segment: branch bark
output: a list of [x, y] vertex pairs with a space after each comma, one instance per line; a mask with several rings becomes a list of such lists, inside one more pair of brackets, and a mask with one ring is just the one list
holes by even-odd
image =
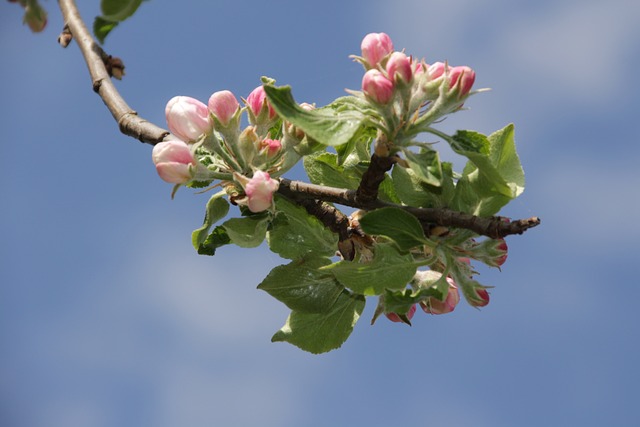
[[[494, 238], [501, 238], [513, 234], [519, 234], [540, 224], [540, 219], [535, 217], [507, 222], [501, 217], [485, 218], [446, 209], [420, 208], [394, 204], [382, 201], [377, 198], [379, 186], [385, 174], [394, 164], [396, 159], [374, 154], [366, 176], [358, 190], [351, 190], [327, 187], [281, 178], [278, 192], [291, 199], [300, 202], [307, 210], [340, 236], [341, 242], [348, 237], [347, 226], [348, 222], [344, 215], [325, 203], [334, 203], [359, 209], [368, 210], [384, 207], [394, 207], [402, 209], [412, 214], [426, 226], [435, 225], [468, 229], [482, 235]], [[70, 42], [69, 34], [76, 40], [87, 65], [91, 77], [93, 90], [99, 95], [117, 122], [121, 132], [142, 142], [154, 145], [162, 141], [170, 132], [140, 117], [134, 110], [130, 108], [114, 86], [108, 68], [111, 57], [107, 55], [91, 35], [80, 15], [74, 0], [58, 0], [65, 22], [65, 27], [60, 38], [60, 43], [64, 48]]]
[[118, 124], [121, 132], [142, 142], [154, 145], [163, 140], [170, 132], [138, 116], [137, 112], [130, 108], [118, 92], [110, 78], [105, 58], [110, 58], [93, 38], [83, 21], [73, 0], [58, 0], [68, 32], [64, 30], [62, 40], [66, 39], [69, 32], [77, 42], [83, 56], [88, 67], [92, 82], [92, 88], [100, 96]]

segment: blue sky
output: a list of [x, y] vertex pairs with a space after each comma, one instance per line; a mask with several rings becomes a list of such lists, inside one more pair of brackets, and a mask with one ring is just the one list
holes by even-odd
[[[0, 52], [4, 63], [0, 79], [2, 143], [0, 174], [0, 418], [6, 426], [328, 426], [555, 426], [638, 425], [640, 337], [638, 266], [640, 159], [636, 72], [640, 65], [640, 6], [636, 1], [424, 1], [226, 2], [194, 1], [182, 4], [157, 0], [144, 3], [139, 13], [108, 37], [106, 51], [125, 60], [127, 76], [116, 87], [140, 115], [164, 127], [164, 105], [175, 94], [207, 99], [213, 91], [227, 89], [245, 97], [265, 74], [292, 86], [297, 100], [325, 104], [360, 84], [362, 69], [350, 60], [365, 33], [386, 31], [397, 46], [416, 56], [475, 68], [477, 86], [493, 89], [468, 101], [469, 110], [450, 117], [440, 127], [446, 131], [467, 128], [489, 133], [513, 121], [527, 180], [526, 192], [503, 211], [509, 217], [541, 216], [541, 227], [508, 239], [510, 257], [502, 270], [482, 270], [481, 282], [495, 286], [490, 305], [478, 311], [463, 303], [449, 316], [416, 316], [413, 328], [382, 321], [368, 325], [375, 301], [370, 301], [350, 340], [338, 351], [315, 357], [286, 344], [271, 344], [269, 338], [286, 321], [287, 308], [254, 287], [282, 260], [263, 247], [252, 250], [222, 249], [214, 258], [198, 256], [191, 247], [190, 232], [200, 225], [207, 197], [185, 190], [170, 201], [170, 186], [156, 177], [150, 147], [123, 136], [95, 93], [75, 43], [64, 51], [55, 42], [63, 23], [54, 1], [43, 2], [50, 14], [47, 31], [33, 36], [21, 22], [21, 8], [5, 2], [0, 5]], [[82, 2], [81, 13], [89, 21], [98, 13], [98, 1]]]

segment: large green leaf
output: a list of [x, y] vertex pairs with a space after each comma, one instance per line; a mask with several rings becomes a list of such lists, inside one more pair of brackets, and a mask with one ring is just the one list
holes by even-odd
[[332, 274], [325, 271], [318, 270], [318, 268], [332, 263], [328, 258], [310, 257], [312, 258], [295, 260], [288, 264], [275, 267], [258, 287], [283, 303], [293, 310], [310, 313], [321, 313], [330, 310], [344, 289], [342, 285], [338, 283]]
[[93, 25], [94, 33], [100, 42], [103, 43], [107, 35], [121, 22], [133, 15], [141, 4], [143, 0], [101, 0], [101, 16], [96, 17]]
[[308, 111], [300, 107], [294, 100], [289, 86], [277, 87], [269, 85], [263, 85], [269, 101], [278, 114], [283, 118], [304, 131], [307, 136], [324, 145], [331, 146], [338, 146], [350, 142], [354, 136], [368, 119], [368, 115], [363, 112], [364, 105], [353, 97], [340, 98], [333, 102], [338, 104]]
[[348, 338], [364, 309], [366, 299], [359, 295], [353, 295], [345, 290], [339, 296], [329, 310], [321, 313], [311, 313], [294, 310], [289, 316], [285, 324], [272, 338], [272, 342], [288, 342], [304, 350], [315, 354], [327, 352], [340, 347]]
[[332, 272], [341, 284], [349, 288], [357, 294], [368, 295], [379, 295], [387, 289], [403, 289], [412, 278], [419, 264], [415, 262], [410, 254], [401, 254], [393, 244], [377, 244], [374, 248], [374, 256], [369, 262], [341, 261], [322, 268], [324, 270]]
[[272, 223], [271, 229], [267, 233], [267, 239], [270, 249], [284, 258], [297, 259], [312, 254], [329, 257], [336, 255], [338, 236], [328, 229], [316, 218], [308, 214], [304, 208], [294, 204], [283, 197], [276, 195], [275, 200], [277, 213]]
[[379, 235], [387, 237], [394, 241], [403, 252], [417, 246], [424, 245], [427, 241], [422, 226], [415, 216], [401, 209], [392, 207], [385, 207], [369, 212], [359, 220], [360, 226], [367, 234], [374, 235]]

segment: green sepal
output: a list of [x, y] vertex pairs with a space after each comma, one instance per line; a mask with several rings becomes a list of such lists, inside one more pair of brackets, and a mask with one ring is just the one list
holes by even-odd
[[275, 199], [276, 214], [267, 233], [267, 241], [271, 250], [284, 258], [291, 259], [302, 258], [310, 254], [328, 257], [334, 256], [337, 249], [338, 236], [328, 229], [316, 218], [308, 214], [303, 207], [296, 205], [280, 195], [276, 194]]
[[345, 342], [352, 332], [365, 307], [365, 300], [363, 296], [350, 294], [347, 290], [343, 290], [329, 310], [321, 313], [311, 313], [294, 310], [289, 316], [285, 324], [272, 338], [271, 342], [287, 342], [296, 346], [305, 351], [315, 354], [327, 352], [338, 348]]
[[288, 264], [275, 267], [258, 287], [283, 303], [293, 310], [309, 313], [321, 313], [329, 311], [345, 288], [329, 273], [318, 269], [331, 263], [330, 259], [318, 257], [311, 257], [302, 259], [295, 260]]
[[431, 243], [425, 238], [423, 227], [416, 217], [409, 213], [401, 209], [393, 207], [385, 207], [367, 213], [359, 220], [360, 226], [365, 233], [377, 236], [384, 236], [394, 241], [401, 251], [407, 251], [411, 248]]
[[264, 89], [269, 101], [280, 117], [304, 131], [307, 136], [324, 145], [331, 146], [338, 146], [350, 142], [369, 117], [366, 112], [370, 111], [366, 103], [353, 97], [347, 97], [339, 98], [328, 106], [308, 111], [300, 107], [294, 100], [289, 86], [277, 87], [265, 84]]
[[416, 262], [410, 254], [401, 254], [394, 244], [385, 244], [374, 245], [372, 260], [367, 262], [347, 261], [340, 261], [322, 268], [324, 270], [332, 273], [341, 284], [358, 294], [367, 295], [379, 295], [387, 289], [403, 289], [413, 277], [420, 263]]
[[215, 223], [226, 216], [229, 210], [229, 204], [223, 197], [226, 193], [222, 191], [212, 196], [207, 203], [206, 208], [205, 216], [202, 227], [199, 228], [193, 231], [192, 236], [192, 243], [197, 252], [201, 253], [201, 245], [204, 243], [208, 236], [208, 232]]

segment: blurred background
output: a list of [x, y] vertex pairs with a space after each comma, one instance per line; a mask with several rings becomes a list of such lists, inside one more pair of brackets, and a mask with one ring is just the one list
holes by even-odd
[[[479, 281], [493, 287], [490, 304], [479, 311], [462, 302], [453, 314], [441, 316], [416, 315], [412, 328], [381, 319], [370, 327], [375, 300], [371, 300], [348, 342], [340, 349], [318, 357], [269, 339], [288, 317], [286, 307], [255, 287], [273, 267], [286, 262], [263, 246], [249, 251], [224, 246], [213, 258], [196, 255], [189, 234], [201, 224], [207, 197], [182, 188], [172, 202], [170, 185], [158, 179], [151, 160], [151, 147], [124, 136], [95, 93], [76, 43], [63, 50], [55, 41], [64, 23], [55, 1], [46, 1], [50, 22], [43, 33], [31, 35], [18, 4], [0, 3], [1, 102], [0, 209], [0, 426], [308, 426], [562, 426], [639, 425], [640, 359], [638, 255], [640, 202], [640, 157], [636, 73], [640, 66], [640, 2], [629, 0], [575, 0], [524, 2], [501, 0], [299, 2], [295, 1], [173, 2], [145, 1], [136, 15], [107, 36], [105, 51], [124, 60], [127, 76], [116, 87], [139, 115], [165, 128], [164, 106], [173, 95], [188, 95], [206, 101], [213, 91], [228, 89], [245, 98], [264, 74], [293, 87], [295, 99], [324, 105], [361, 84], [362, 68], [347, 57], [358, 53], [362, 37], [369, 32], [388, 32], [397, 48], [431, 63], [442, 60], [476, 69], [476, 86], [493, 88], [467, 101], [468, 110], [449, 117], [439, 128], [449, 132], [462, 128], [490, 133], [514, 121], [517, 145], [527, 178], [526, 192], [501, 213], [515, 218], [542, 217], [542, 226], [508, 239], [509, 258], [502, 271], [483, 269]], [[89, 24], [99, 12], [98, 0], [80, 2], [80, 12]]]

